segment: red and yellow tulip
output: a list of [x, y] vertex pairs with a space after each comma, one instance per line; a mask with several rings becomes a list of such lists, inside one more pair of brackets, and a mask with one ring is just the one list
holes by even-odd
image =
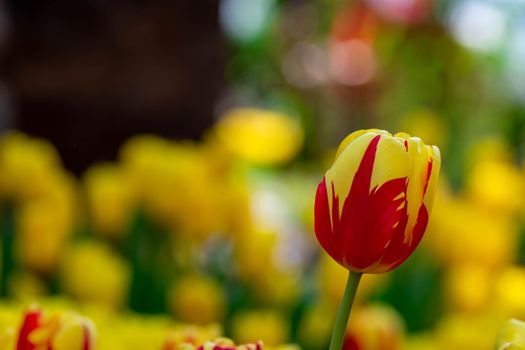
[[351, 271], [362, 273], [381, 273], [391, 270], [406, 260], [418, 245], [426, 229], [440, 169], [440, 153], [438, 147], [425, 145], [421, 139], [402, 133], [394, 135], [382, 130], [371, 129], [357, 131], [348, 136], [340, 145], [333, 165], [326, 173], [318, 187], [315, 203], [315, 233], [321, 245], [333, 259]]
[[38, 307], [32, 306], [26, 312], [19, 331], [16, 346], [16, 350], [93, 350], [95, 346], [95, 329], [93, 324], [90, 320], [75, 314], [67, 313], [57, 313], [50, 315], [45, 315]]

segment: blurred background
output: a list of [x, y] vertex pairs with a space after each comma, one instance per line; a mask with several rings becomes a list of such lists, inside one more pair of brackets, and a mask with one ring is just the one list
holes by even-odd
[[3, 0], [0, 4], [0, 228], [2, 237], [0, 275], [0, 332], [11, 324], [13, 312], [33, 301], [82, 310], [93, 318], [99, 329], [99, 349], [168, 349], [164, 329], [173, 322], [202, 325], [215, 324], [239, 343], [263, 339], [268, 346], [294, 342], [306, 350], [326, 349], [346, 277], [345, 271], [321, 252], [312, 232], [314, 192], [340, 141], [353, 130], [372, 127], [407, 132], [441, 148], [443, 161], [441, 184], [427, 233], [418, 251], [397, 270], [382, 276], [366, 276], [360, 288], [357, 307], [347, 332], [346, 349], [492, 349], [499, 328], [508, 317], [525, 319], [525, 6], [524, 0], [225, 0], [203, 1]]

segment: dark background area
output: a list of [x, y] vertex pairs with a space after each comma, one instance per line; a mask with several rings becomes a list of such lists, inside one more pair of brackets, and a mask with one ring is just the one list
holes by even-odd
[[64, 0], [9, 0], [4, 5], [4, 30], [5, 36], [1, 69], [3, 78], [2, 99], [11, 105], [8, 112], [11, 126], [35, 136], [47, 138], [59, 149], [66, 167], [78, 174], [94, 161], [114, 158], [118, 148], [129, 136], [139, 133], [154, 133], [165, 137], [184, 138], [197, 138], [212, 123], [215, 103], [223, 83], [224, 45], [217, 17], [219, 1], [165, 0], [140, 1]]

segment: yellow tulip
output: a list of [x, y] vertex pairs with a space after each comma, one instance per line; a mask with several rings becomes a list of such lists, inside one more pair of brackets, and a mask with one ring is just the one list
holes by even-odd
[[93, 224], [98, 232], [107, 236], [117, 238], [122, 236], [126, 231], [135, 205], [134, 198], [135, 196], [131, 187], [121, 168], [116, 165], [107, 163], [97, 165], [89, 169], [85, 175], [85, 187], [86, 191], [88, 208]]
[[216, 132], [219, 138], [230, 152], [242, 159], [257, 165], [279, 165], [290, 161], [301, 149], [303, 142], [303, 131], [299, 123], [287, 115], [274, 111], [251, 108], [238, 108], [230, 111], [223, 116], [216, 126]]
[[451, 266], [446, 280], [447, 296], [446, 300], [449, 300], [454, 310], [469, 312], [480, 312], [490, 306], [490, 302], [493, 295], [493, 291], [492, 286], [494, 282], [491, 271], [484, 266], [472, 263], [465, 263]]
[[521, 172], [516, 166], [509, 162], [493, 161], [483, 161], [476, 164], [471, 170], [467, 180], [467, 190], [472, 199], [487, 209], [511, 213], [515, 213], [523, 206], [521, 198], [525, 193], [525, 189]]
[[226, 305], [225, 294], [220, 285], [210, 278], [202, 275], [195, 275], [184, 276], [177, 280], [171, 289], [169, 295], [169, 302], [170, 308], [175, 316], [181, 321], [191, 323], [204, 325], [210, 323], [223, 321]]
[[525, 300], [523, 296], [525, 293], [525, 268], [516, 266], [511, 266], [502, 271], [502, 272], [495, 282], [496, 292], [496, 302], [501, 311], [505, 313], [509, 317], [525, 318]]
[[81, 300], [101, 303], [110, 306], [116, 307], [122, 305], [127, 296], [126, 294], [129, 287], [130, 269], [127, 262], [121, 257], [112, 251], [107, 245], [97, 242], [83, 242], [69, 247], [65, 252], [61, 266], [61, 281], [64, 291]]
[[49, 182], [46, 194], [23, 201], [16, 213], [16, 224], [17, 234], [15, 239], [17, 254], [22, 264], [35, 271], [46, 273], [51, 272], [56, 266], [62, 250], [72, 232], [76, 222], [77, 208], [77, 195], [74, 180], [67, 174], [58, 174]]
[[478, 315], [463, 314], [459, 313], [453, 313], [441, 318], [436, 328], [436, 335], [437, 349], [458, 350], [472, 349], [481, 350], [493, 350], [494, 345], [500, 321], [499, 316], [491, 313], [486, 313]]
[[0, 191], [3, 195], [18, 199], [23, 199], [38, 196], [45, 192], [60, 166], [60, 159], [54, 148], [49, 142], [39, 139], [32, 138], [20, 133], [12, 132], [2, 136], [0, 140]]

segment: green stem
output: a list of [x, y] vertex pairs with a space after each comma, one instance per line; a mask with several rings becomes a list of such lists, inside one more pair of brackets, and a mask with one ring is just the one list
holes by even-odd
[[349, 273], [343, 297], [337, 316], [332, 334], [329, 350], [341, 350], [343, 344], [345, 332], [348, 320], [350, 314], [357, 290], [359, 282], [361, 278], [362, 274], [350, 271]]

